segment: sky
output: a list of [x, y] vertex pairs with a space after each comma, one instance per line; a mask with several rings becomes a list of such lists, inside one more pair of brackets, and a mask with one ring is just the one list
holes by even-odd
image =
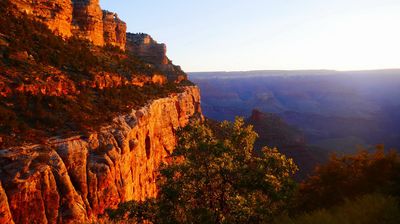
[[205, 71], [285, 70], [308, 69], [362, 70], [371, 69], [400, 68], [400, 0], [99, 0], [102, 8], [115, 12], [127, 23], [129, 32], [137, 33], [141, 32], [150, 34], [156, 41], [167, 44], [168, 50], [167, 54], [174, 64], [180, 65], [186, 72]]

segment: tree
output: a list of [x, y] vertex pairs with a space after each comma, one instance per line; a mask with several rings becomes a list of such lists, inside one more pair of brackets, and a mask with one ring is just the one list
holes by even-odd
[[[116, 219], [126, 217], [132, 218], [136, 221], [147, 220], [157, 223], [264, 223], [270, 221], [272, 216], [285, 209], [286, 201], [291, 198], [295, 185], [291, 177], [297, 169], [292, 160], [287, 158], [276, 150], [265, 147], [260, 155], [253, 152], [253, 147], [257, 134], [253, 131], [252, 126], [244, 126], [244, 120], [238, 117], [234, 123], [224, 122], [219, 125], [218, 133], [210, 129], [208, 125], [198, 122], [193, 122], [178, 133], [178, 145], [171, 156], [172, 163], [162, 166], [160, 170], [160, 178], [158, 182], [159, 194], [156, 200], [139, 203], [135, 202], [130, 202], [120, 205], [119, 209], [110, 212], [110, 217]], [[137, 212], [146, 208], [147, 212]]]
[[383, 146], [377, 146], [376, 152], [373, 153], [363, 150], [353, 155], [349, 155], [339, 156], [333, 155], [327, 163], [317, 167], [314, 174], [300, 184], [299, 189], [297, 203], [297, 210], [304, 211], [310, 211], [320, 208], [327, 208], [342, 203], [347, 199], [352, 199], [366, 194], [379, 193], [400, 197], [400, 157], [396, 151], [391, 151], [386, 154]]

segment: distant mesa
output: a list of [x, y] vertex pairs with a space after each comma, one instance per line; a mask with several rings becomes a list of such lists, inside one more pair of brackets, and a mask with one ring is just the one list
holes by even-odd
[[293, 158], [295, 162], [301, 169], [296, 176], [297, 179], [302, 179], [312, 172], [317, 163], [320, 162], [320, 158], [316, 158], [310, 150], [306, 142], [305, 137], [301, 130], [288, 124], [280, 117], [276, 114], [270, 113], [265, 113], [257, 109], [253, 109], [251, 117], [246, 120], [247, 124], [253, 125], [254, 130], [260, 135], [255, 144], [256, 149], [260, 150], [264, 146], [268, 146], [272, 148], [277, 148], [284, 154], [290, 158]]

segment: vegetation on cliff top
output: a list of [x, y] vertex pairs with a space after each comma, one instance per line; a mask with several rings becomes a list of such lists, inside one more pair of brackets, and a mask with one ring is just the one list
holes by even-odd
[[[58, 135], [81, 134], [93, 130], [110, 121], [116, 115], [144, 105], [150, 100], [182, 91], [178, 86], [191, 84], [187, 81], [177, 84], [170, 82], [164, 85], [152, 84], [152, 78], [155, 74], [166, 78], [165, 74], [158, 70], [157, 66], [143, 61], [131, 52], [123, 52], [118, 48], [110, 46], [102, 47], [97, 47], [86, 41], [73, 38], [67, 40], [55, 35], [43, 24], [17, 11], [10, 2], [6, 0], [0, 2], [0, 129], [0, 147], [7, 147], [24, 143], [42, 143], [46, 138]], [[142, 83], [137, 86], [132, 84], [137, 83]]]

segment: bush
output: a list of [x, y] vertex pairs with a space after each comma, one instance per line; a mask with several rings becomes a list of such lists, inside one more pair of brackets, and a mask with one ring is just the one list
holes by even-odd
[[327, 163], [318, 167], [313, 175], [300, 184], [297, 202], [297, 210], [309, 211], [318, 208], [325, 208], [342, 203], [345, 198], [353, 198], [362, 195], [377, 192], [396, 196], [400, 196], [400, 157], [395, 151], [385, 152], [383, 146], [379, 146], [374, 154], [366, 151], [361, 151], [354, 155], [348, 155], [340, 157], [332, 156]]
[[400, 223], [400, 208], [397, 200], [392, 197], [379, 194], [371, 194], [369, 195], [365, 195], [352, 200], [347, 199], [343, 204], [329, 209], [324, 209], [318, 210], [293, 218], [289, 218], [287, 217], [276, 220], [275, 223], [284, 224], [356, 224], [395, 224]]

